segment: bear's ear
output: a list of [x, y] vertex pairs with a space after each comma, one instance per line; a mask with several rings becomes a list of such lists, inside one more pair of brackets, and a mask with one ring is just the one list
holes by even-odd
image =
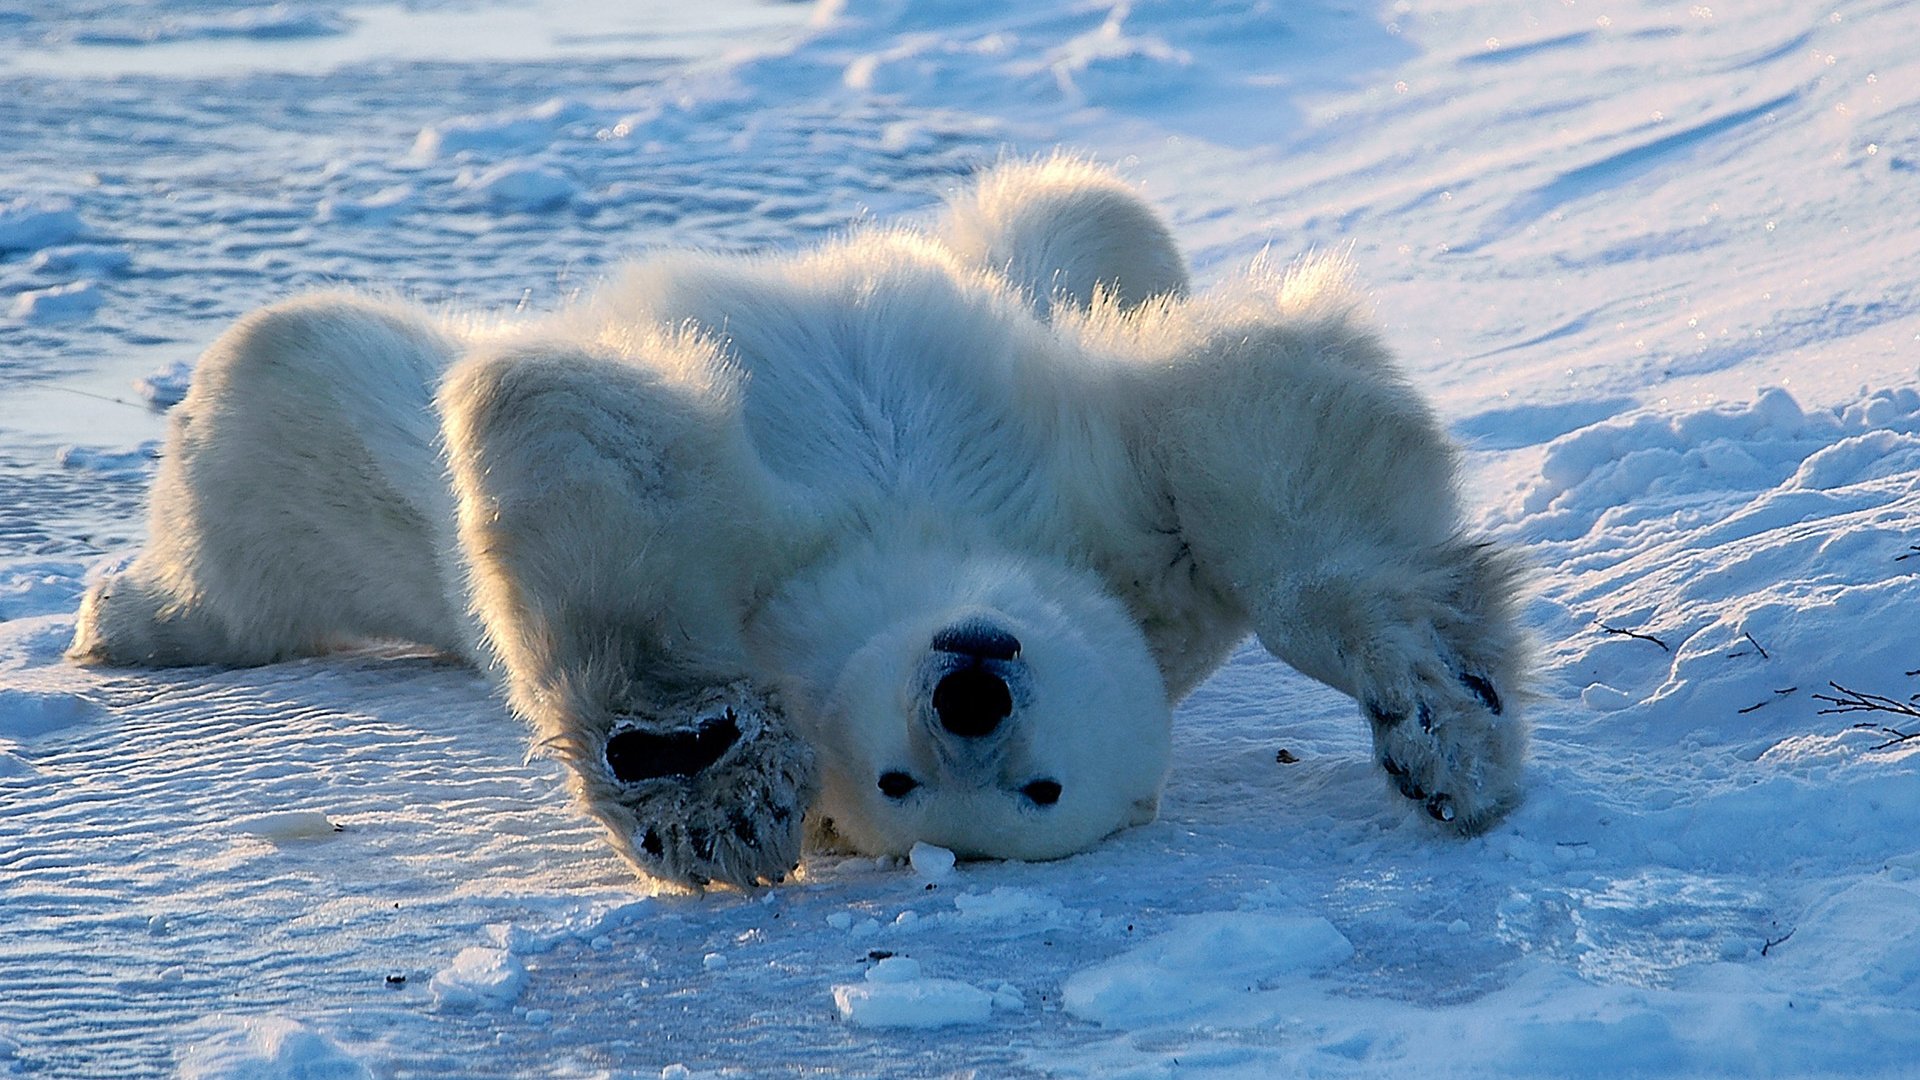
[[1129, 824], [1134, 826], [1148, 824], [1156, 819], [1158, 812], [1159, 795], [1136, 800], [1132, 803], [1132, 814]]

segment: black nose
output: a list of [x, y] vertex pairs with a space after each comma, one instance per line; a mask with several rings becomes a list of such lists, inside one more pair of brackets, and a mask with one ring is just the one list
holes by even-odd
[[939, 681], [933, 693], [933, 705], [943, 728], [956, 735], [967, 738], [983, 737], [993, 732], [1012, 711], [1012, 696], [1004, 680], [984, 668], [970, 667], [949, 673]]
[[981, 659], [1009, 661], [1018, 657], [1021, 647], [1019, 640], [1011, 633], [987, 621], [975, 619], [956, 624], [937, 633], [932, 642], [933, 649]]

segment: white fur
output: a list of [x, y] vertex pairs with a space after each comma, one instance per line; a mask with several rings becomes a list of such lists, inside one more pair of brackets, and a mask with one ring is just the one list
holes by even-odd
[[[1169, 759], [1169, 710], [1249, 629], [1289, 664], [1359, 698], [1395, 785], [1462, 829], [1481, 828], [1517, 800], [1526, 728], [1516, 714], [1524, 673], [1513, 560], [1463, 535], [1449, 443], [1364, 322], [1342, 265], [1320, 260], [1283, 274], [1262, 264], [1194, 299], [1166, 227], [1128, 188], [1083, 162], [1003, 165], [957, 199], [930, 232], [870, 229], [800, 255], [755, 258], [661, 255], [559, 314], [483, 333], [395, 305], [335, 294], [298, 300], [249, 316], [210, 349], [178, 413], [155, 490], [150, 547], [126, 572], [98, 583], [84, 601], [72, 656], [107, 663], [260, 663], [378, 638], [419, 640], [498, 669], [512, 705], [571, 766], [581, 801], [642, 869], [688, 882], [777, 880], [796, 863], [804, 815], [817, 843], [896, 854], [923, 840], [979, 856], [1056, 858], [1153, 815]], [[948, 732], [929, 696], [960, 655], [931, 644], [947, 627], [991, 625], [1019, 640], [1018, 656], [989, 664], [1013, 701], [1011, 716], [985, 737]], [[720, 756], [655, 776], [679, 746]], [[876, 786], [890, 772], [917, 782], [903, 797]], [[1058, 786], [1050, 806], [1025, 793], [1036, 780]]]

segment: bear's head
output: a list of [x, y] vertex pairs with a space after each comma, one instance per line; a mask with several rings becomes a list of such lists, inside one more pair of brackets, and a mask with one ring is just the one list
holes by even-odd
[[769, 606], [758, 634], [763, 662], [820, 763], [821, 791], [811, 818], [817, 842], [871, 854], [904, 854], [919, 840], [965, 856], [1048, 860], [1081, 851], [1115, 831], [1153, 819], [1170, 760], [1170, 709], [1160, 675], [1140, 628], [1093, 574], [1060, 561], [1002, 554], [952, 554], [911, 549], [862, 552], [796, 584]]

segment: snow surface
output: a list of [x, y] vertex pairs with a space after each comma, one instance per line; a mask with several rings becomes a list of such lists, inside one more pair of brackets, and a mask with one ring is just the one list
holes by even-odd
[[[0, 789], [0, 1075], [87, 1077], [910, 1075], [1213, 1076], [1920, 1076], [1920, 738], [1920, 718], [1835, 704], [1915, 702], [1920, 672], [1920, 11], [1901, 3], [1680, 5], [1641, 0], [1221, 0], [862, 0], [688, 5], [77, 0], [0, 6]], [[733, 250], [807, 243], [862, 217], [924, 212], [979, 164], [1060, 144], [1117, 165], [1169, 214], [1203, 282], [1263, 250], [1347, 249], [1373, 288], [1386, 332], [1459, 435], [1484, 526], [1533, 555], [1542, 668], [1530, 801], [1483, 839], [1450, 840], [1385, 792], [1352, 704], [1249, 649], [1184, 704], [1163, 816], [1075, 858], [1043, 865], [812, 858], [801, 882], [762, 895], [658, 893], [619, 866], [475, 674], [401, 649], [237, 671], [87, 672], [59, 660], [86, 575], [137, 550], [155, 443], [192, 359], [233, 315], [306, 286], [346, 282], [479, 307], [554, 304], [631, 253], [662, 244]]]

